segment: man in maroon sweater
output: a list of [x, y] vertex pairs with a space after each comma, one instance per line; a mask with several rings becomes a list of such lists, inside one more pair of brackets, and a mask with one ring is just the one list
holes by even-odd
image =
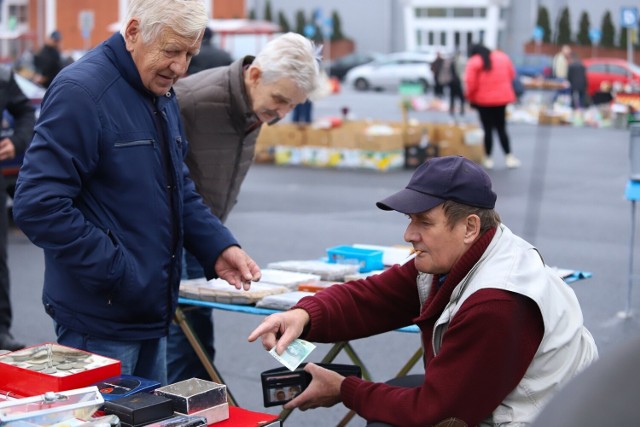
[[480, 166], [460, 156], [430, 159], [416, 170], [406, 188], [376, 204], [379, 208], [404, 213], [410, 220], [403, 237], [416, 251], [416, 257], [403, 265], [396, 265], [381, 274], [331, 287], [312, 297], [305, 298], [289, 311], [268, 316], [249, 336], [249, 342], [261, 337], [264, 347], [281, 353], [299, 335], [316, 343], [352, 340], [415, 324], [421, 329], [425, 374], [396, 385], [369, 382], [355, 377], [345, 377], [310, 363], [305, 369], [314, 377], [308, 388], [284, 407], [305, 409], [342, 403], [370, 422], [370, 426], [427, 426], [449, 421], [459, 423], [447, 425], [525, 425], [532, 422], [539, 410], [559, 387], [597, 357], [595, 343], [583, 324], [581, 310], [574, 293], [542, 260], [536, 249], [506, 228], [494, 208], [496, 199], [489, 177]]

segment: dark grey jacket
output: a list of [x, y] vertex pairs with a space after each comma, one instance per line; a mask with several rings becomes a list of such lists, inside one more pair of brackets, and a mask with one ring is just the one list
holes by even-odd
[[181, 79], [173, 86], [178, 98], [189, 145], [189, 149], [186, 159], [193, 180], [206, 205], [224, 222], [231, 210], [236, 204], [241, 185], [253, 160], [256, 142], [260, 127], [256, 126], [257, 118], [253, 112], [244, 86], [243, 68], [254, 60], [249, 56], [234, 62], [229, 66], [205, 70], [193, 75]]

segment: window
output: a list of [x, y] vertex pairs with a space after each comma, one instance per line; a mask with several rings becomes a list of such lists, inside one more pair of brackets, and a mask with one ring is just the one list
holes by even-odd
[[609, 68], [609, 72], [612, 74], [614, 74], [626, 77], [628, 73], [627, 74], [627, 70], [624, 67], [616, 65], [611, 65], [610, 63]]
[[458, 18], [465, 18], [474, 17], [475, 15], [475, 10], [477, 9], [471, 8], [453, 8], [453, 17]]
[[28, 22], [28, 11], [26, 5], [9, 5], [8, 12], [10, 18], [14, 17], [17, 23], [23, 24]]

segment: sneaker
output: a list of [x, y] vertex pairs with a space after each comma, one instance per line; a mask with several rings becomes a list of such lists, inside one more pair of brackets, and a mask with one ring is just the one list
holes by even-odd
[[25, 348], [24, 344], [16, 341], [10, 334], [4, 334], [0, 336], [0, 349], [3, 350], [16, 351]]
[[488, 157], [485, 157], [483, 161], [483, 164], [484, 168], [490, 170], [494, 168], [494, 163], [492, 159]]
[[517, 168], [521, 166], [521, 164], [520, 160], [516, 158], [513, 154], [507, 154], [505, 158], [505, 162], [507, 167], [510, 168]]

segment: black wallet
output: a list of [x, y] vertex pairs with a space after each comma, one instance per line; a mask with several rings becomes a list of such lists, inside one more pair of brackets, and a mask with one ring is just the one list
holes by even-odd
[[[261, 373], [261, 377], [264, 406], [267, 407], [281, 405], [291, 400], [298, 394], [305, 390], [310, 383], [312, 379], [311, 375], [303, 370], [307, 363], [302, 363], [296, 370], [292, 371], [285, 367], [268, 370]], [[362, 377], [361, 368], [357, 365], [335, 364], [329, 364], [317, 363], [318, 366], [334, 371], [344, 376], [353, 376]]]

